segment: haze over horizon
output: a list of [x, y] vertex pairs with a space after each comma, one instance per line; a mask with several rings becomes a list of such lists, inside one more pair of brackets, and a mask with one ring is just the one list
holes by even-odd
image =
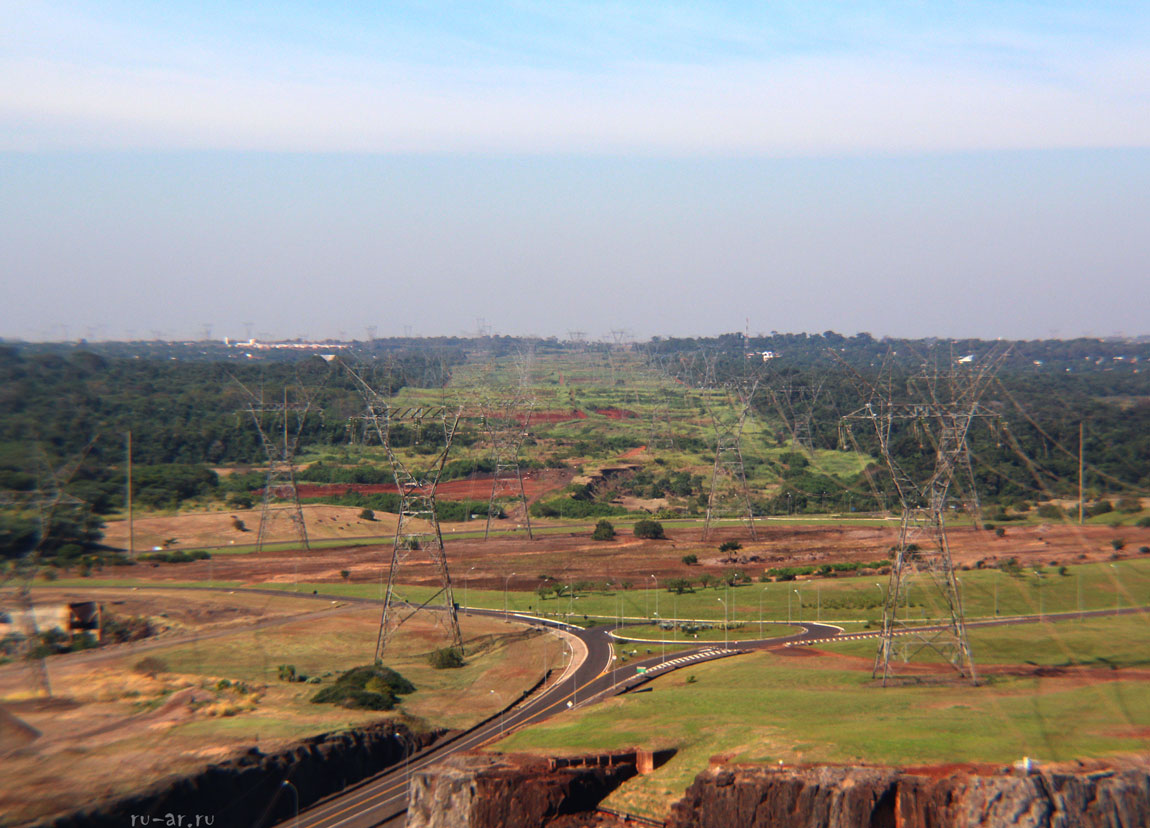
[[1150, 10], [1138, 3], [865, 3], [693, 4], [635, 2], [339, 5], [119, 2], [0, 4], [0, 260], [5, 282], [0, 337], [34, 339], [198, 338], [209, 324], [214, 336], [311, 337], [465, 334], [484, 319], [493, 333], [554, 335], [627, 329], [637, 338], [778, 330], [921, 337], [1032, 338], [1147, 334], [1150, 297]]

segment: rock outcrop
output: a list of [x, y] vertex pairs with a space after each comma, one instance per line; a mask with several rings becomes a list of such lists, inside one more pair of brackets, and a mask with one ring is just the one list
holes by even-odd
[[359, 780], [372, 776], [435, 741], [443, 731], [415, 734], [401, 724], [387, 722], [372, 727], [310, 738], [280, 752], [266, 755], [255, 749], [237, 759], [210, 766], [199, 773], [158, 784], [139, 793], [60, 818], [47, 824], [54, 828], [121, 828], [125, 826], [176, 825], [166, 818], [170, 815], [184, 815], [184, 826], [199, 824], [218, 828], [268, 826], [291, 818], [296, 812], [295, 792], [283, 784], [289, 780], [298, 793], [300, 809]]
[[540, 828], [562, 824], [566, 816], [594, 810], [600, 801], [617, 786], [637, 773], [633, 755], [630, 761], [558, 766], [556, 762], [534, 757], [463, 754], [449, 759], [413, 776], [406, 828]]
[[1012, 826], [1023, 828], [1099, 828], [1150, 826], [1150, 777], [1145, 766], [1076, 771], [1049, 769], [1022, 771], [988, 768], [937, 773], [902, 771], [892, 768], [819, 766], [776, 768], [720, 765], [699, 775], [673, 810], [667, 828], [860, 828], [952, 828]]

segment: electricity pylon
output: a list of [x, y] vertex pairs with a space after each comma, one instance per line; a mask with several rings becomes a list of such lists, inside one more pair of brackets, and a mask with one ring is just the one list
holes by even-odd
[[[0, 610], [21, 621], [24, 653], [30, 665], [37, 694], [45, 699], [51, 697], [52, 691], [44, 654], [36, 654], [40, 633], [30, 586], [39, 571], [45, 547], [54, 525], [70, 511], [74, 518], [83, 519], [81, 512], [86, 503], [64, 491], [98, 438], [93, 438], [73, 461], [60, 468], [52, 468], [43, 453], [39, 452], [38, 486], [32, 492], [0, 493], [0, 504], [35, 514], [36, 530], [35, 541], [26, 553], [11, 560], [0, 582]], [[4, 588], [10, 586], [13, 590], [6, 592]]]
[[[892, 394], [893, 382], [884, 390], [870, 385], [870, 402], [843, 418], [841, 425], [849, 435], [853, 422], [868, 422], [872, 427], [901, 504], [899, 539], [884, 601], [882, 632], [872, 674], [886, 685], [892, 674], [892, 660], [908, 661], [925, 650], [933, 650], [951, 664], [959, 674], [977, 685], [977, 673], [966, 630], [962, 598], [948, 543], [945, 519], [951, 487], [957, 471], [969, 469], [968, 432], [976, 420], [997, 417], [980, 402], [1004, 354], [997, 354], [971, 366], [954, 364], [944, 373], [924, 372], [908, 381], [906, 399], [896, 400]], [[936, 624], [909, 620], [909, 602], [903, 618], [897, 616], [914, 574], [926, 572], [941, 599], [947, 615]], [[934, 460], [929, 476], [914, 476], [892, 451], [892, 437], [896, 424], [910, 426], [922, 445], [933, 452]]]
[[[436, 507], [436, 492], [461, 416], [460, 408], [450, 409], [446, 406], [395, 406], [373, 389], [351, 366], [345, 366], [358, 383], [365, 402], [365, 420], [378, 437], [386, 452], [393, 474], [400, 500], [396, 530], [388, 571], [384, 603], [374, 655], [375, 662], [381, 662], [388, 645], [401, 626], [415, 614], [431, 607], [433, 601], [443, 595], [444, 612], [434, 614], [451, 639], [451, 646], [462, 654], [463, 645], [457, 610]], [[443, 441], [441, 449], [431, 458], [429, 468], [414, 472], [396, 451], [392, 441], [394, 427], [400, 424], [414, 425], [416, 433], [422, 433], [425, 421], [437, 421], [442, 425]], [[428, 554], [442, 583], [440, 589], [416, 607], [396, 596], [396, 590], [400, 568], [417, 552]]]
[[[289, 403], [287, 386], [283, 390], [282, 402], [267, 402], [262, 395], [253, 392], [233, 377], [250, 398], [244, 410], [249, 414], [258, 433], [268, 463], [255, 550], [260, 553], [270, 533], [272, 523], [279, 514], [285, 512], [303, 551], [310, 552], [310, 545], [296, 481], [295, 457], [301, 434], [312, 405], [311, 399]], [[274, 502], [286, 504], [278, 506]]]
[[[711, 419], [715, 435], [715, 457], [702, 539], [707, 541], [713, 523], [719, 519], [718, 511], [724, 488], [734, 487], [735, 497], [739, 500], [743, 519], [748, 528], [752, 539], [757, 539], [753, 512], [741, 449], [742, 434], [759, 384], [757, 377], [742, 381], [729, 383], [725, 386], [726, 394], [725, 405], [719, 406], [704, 393], [702, 399]], [[707, 376], [714, 376], [711, 368]]]

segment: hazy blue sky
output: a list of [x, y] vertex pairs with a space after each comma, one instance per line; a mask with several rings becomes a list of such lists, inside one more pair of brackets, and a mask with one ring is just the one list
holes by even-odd
[[216, 334], [339, 335], [464, 332], [482, 318], [497, 332], [553, 334], [628, 328], [637, 336], [779, 330], [1027, 337], [1150, 333], [1150, 7], [1145, 3], [1031, 2], [860, 2], [692, 3], [658, 2], [342, 3], [0, 2], [0, 268], [4, 281], [0, 336], [40, 339], [91, 334], [103, 338], [198, 335], [206, 322]]

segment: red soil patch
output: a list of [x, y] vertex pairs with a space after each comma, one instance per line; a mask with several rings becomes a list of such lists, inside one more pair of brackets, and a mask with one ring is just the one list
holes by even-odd
[[628, 410], [616, 408], [596, 408], [592, 409], [595, 413], [606, 417], [613, 420], [634, 419], [638, 416], [635, 412]]
[[619, 455], [618, 459], [629, 459], [638, 456], [647, 450], [647, 446], [643, 445], [629, 450]]
[[[436, 490], [437, 498], [450, 501], [488, 499], [491, 493], [493, 474], [478, 474], [469, 477], [440, 483]], [[350, 491], [362, 494], [397, 493], [398, 489], [395, 484], [334, 483], [330, 484], [297, 484], [300, 498], [314, 498], [335, 497]], [[570, 472], [546, 470], [526, 472], [522, 474], [524, 490], [530, 503], [545, 493], [564, 487], [571, 476]], [[519, 494], [512, 483], [502, 481], [497, 496]], [[262, 494], [262, 490], [258, 490], [256, 494]]]
[[574, 408], [569, 410], [545, 410], [532, 412], [528, 414], [521, 414], [517, 416], [517, 420], [522, 426], [529, 421], [533, 424], [557, 423], [588, 418], [587, 413]]

